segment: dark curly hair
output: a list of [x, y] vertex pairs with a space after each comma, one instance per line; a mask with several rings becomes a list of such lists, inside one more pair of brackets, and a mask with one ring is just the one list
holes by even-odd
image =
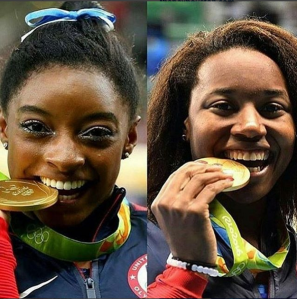
[[[150, 208], [154, 199], [171, 173], [188, 161], [192, 160], [189, 144], [182, 141], [181, 137], [183, 133], [185, 119], [187, 118], [191, 91], [198, 82], [197, 71], [201, 64], [211, 55], [237, 47], [256, 50], [271, 58], [279, 67], [284, 75], [293, 109], [293, 117], [295, 125], [297, 124], [296, 112], [297, 100], [297, 38], [281, 27], [257, 19], [247, 19], [229, 22], [216, 28], [210, 32], [199, 32], [189, 37], [171, 58], [164, 63], [155, 79], [155, 84], [150, 96], [148, 108], [148, 200], [149, 216], [152, 221], [156, 222]], [[283, 214], [288, 222], [292, 221], [297, 209], [296, 189], [297, 179], [297, 155], [295, 147], [291, 162], [271, 192], [278, 196]]]
[[[75, 22], [59, 22], [47, 24], [34, 31], [20, 44], [18, 48], [14, 49], [4, 69], [2, 79], [0, 93], [2, 110], [7, 114], [7, 108], [10, 100], [20, 89], [26, 82], [32, 73], [41, 71], [46, 68], [58, 65], [92, 71], [96, 70], [106, 75], [113, 83], [116, 90], [125, 104], [129, 107], [131, 120], [136, 115], [139, 99], [139, 88], [136, 69], [126, 46], [119, 38], [115, 32], [106, 32], [102, 27], [101, 21], [93, 18], [88, 19], [81, 19]], [[59, 8], [67, 10], [77, 10], [83, 8], [102, 8], [96, 1], [70, 1], [65, 3]]]

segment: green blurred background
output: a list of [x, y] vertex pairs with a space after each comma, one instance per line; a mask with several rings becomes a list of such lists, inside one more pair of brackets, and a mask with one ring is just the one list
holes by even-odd
[[148, 31], [148, 59], [147, 63], [148, 83], [148, 88], [151, 89], [151, 78], [158, 70], [163, 61], [184, 41], [189, 34], [199, 31], [208, 31], [221, 24], [233, 19], [240, 19], [249, 16], [256, 16], [284, 27], [296, 35], [297, 31], [297, 1], [236, 1], [232, 2], [216, 1], [188, 2], [168, 2], [148, 1], [147, 13]]

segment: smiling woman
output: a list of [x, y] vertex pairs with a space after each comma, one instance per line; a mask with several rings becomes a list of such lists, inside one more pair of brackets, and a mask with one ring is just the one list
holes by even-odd
[[[1, 96], [0, 137], [8, 152], [8, 167], [10, 178], [14, 180], [32, 180], [56, 190], [57, 199], [53, 206], [24, 213], [11, 213], [10, 225], [13, 250], [17, 262], [16, 275], [17, 287], [21, 297], [58, 298], [80, 297], [131, 298], [140, 295], [129, 282], [131, 266], [140, 259], [146, 260], [146, 213], [144, 209], [128, 201], [125, 189], [116, 185], [122, 160], [130, 156], [137, 143], [139, 89], [135, 67], [130, 57], [114, 31], [115, 16], [105, 10], [95, 2], [65, 2], [61, 9], [47, 9], [31, 13], [26, 18], [27, 23], [36, 27], [23, 37], [20, 46], [12, 52], [4, 70], [1, 85]], [[139, 285], [146, 285], [146, 278], [144, 274], [138, 280]], [[114, 266], [121, 261], [121, 268]]]
[[[297, 297], [296, 272], [296, 235], [291, 225], [297, 213], [297, 173], [295, 140], [297, 119], [296, 113], [297, 75], [297, 39], [292, 34], [277, 26], [257, 20], [241, 20], [227, 23], [209, 32], [200, 32], [191, 36], [172, 57], [165, 62], [158, 75], [150, 98], [148, 114], [148, 159], [149, 215], [151, 221], [148, 225], [149, 297], [156, 298], [261, 298], [267, 298], [268, 289], [270, 298]], [[222, 158], [245, 165], [250, 173], [250, 181], [239, 188], [234, 188], [235, 169], [225, 167]], [[218, 162], [213, 165], [212, 159]]]

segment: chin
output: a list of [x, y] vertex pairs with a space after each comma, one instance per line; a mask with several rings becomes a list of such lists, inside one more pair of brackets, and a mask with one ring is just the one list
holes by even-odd
[[252, 185], [249, 184], [241, 189], [229, 192], [227, 192], [224, 194], [233, 200], [233, 201], [238, 203], [241, 204], [251, 204], [257, 202], [266, 197], [269, 192], [271, 191], [272, 187], [268, 188], [264, 186]]
[[68, 228], [79, 225], [84, 219], [83, 217], [74, 217], [74, 215], [65, 214], [63, 215], [53, 215], [53, 213], [47, 213], [45, 209], [44, 211], [39, 211], [35, 213], [38, 219], [45, 225], [54, 229], [63, 229]]

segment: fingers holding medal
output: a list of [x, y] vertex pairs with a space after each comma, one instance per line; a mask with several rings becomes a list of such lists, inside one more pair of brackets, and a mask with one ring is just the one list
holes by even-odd
[[224, 159], [218, 158], [211, 157], [207, 158], [203, 158], [198, 161], [204, 161], [209, 163], [210, 164], [221, 164], [222, 166], [222, 171], [227, 174], [229, 174], [228, 173], [232, 175], [234, 180], [232, 186], [223, 190], [222, 192], [227, 192], [236, 190], [241, 188], [247, 185], [249, 181], [250, 177], [250, 172], [247, 167], [242, 164], [232, 160], [228, 159]]

